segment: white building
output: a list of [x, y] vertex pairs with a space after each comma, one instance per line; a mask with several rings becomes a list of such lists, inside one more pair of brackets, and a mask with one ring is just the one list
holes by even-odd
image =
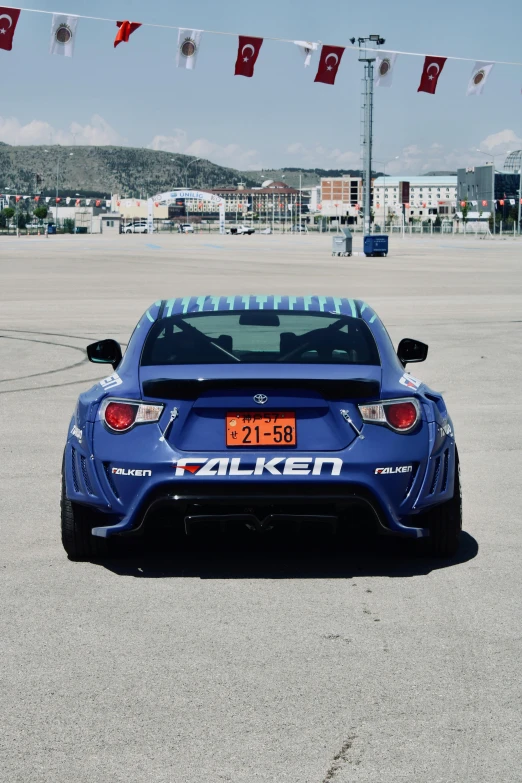
[[446, 219], [451, 220], [455, 214], [457, 207], [457, 176], [410, 176], [406, 175], [397, 177], [380, 177], [375, 179], [373, 185], [373, 206], [375, 222], [384, 224], [394, 220], [402, 222], [403, 210], [406, 223], [416, 220], [423, 221], [427, 220], [434, 221], [439, 214], [442, 220]]

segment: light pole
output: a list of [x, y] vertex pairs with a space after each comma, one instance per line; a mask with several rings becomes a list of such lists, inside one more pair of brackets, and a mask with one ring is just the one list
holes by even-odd
[[[364, 118], [363, 153], [364, 215], [363, 216], [364, 232], [369, 235], [371, 226], [371, 184], [372, 162], [373, 128], [373, 64], [376, 58], [369, 56], [373, 50], [367, 51], [368, 42], [373, 43], [379, 46], [385, 44], [385, 39], [379, 35], [373, 34], [365, 38], [358, 37], [359, 49], [359, 61], [365, 63], [364, 70], [363, 114]], [[355, 37], [350, 42], [355, 45]]]
[[[55, 208], [56, 212], [55, 213], [56, 227], [58, 230], [58, 211], [59, 183], [60, 163], [60, 159], [58, 156], [57, 160], [56, 181], [56, 193]], [[74, 153], [69, 153], [69, 156], [72, 157]], [[48, 150], [44, 150], [44, 152], [48, 153]]]
[[477, 147], [475, 151], [492, 159], [491, 168], [492, 166], [492, 188], [491, 209], [491, 213], [493, 220], [493, 233], [495, 233], [496, 223], [496, 219], [495, 208], [496, 204], [495, 197], [495, 159], [499, 154], [494, 155], [488, 152], [483, 151], [478, 148]]
[[185, 169], [185, 188], [188, 189], [188, 170], [190, 166], [200, 161], [202, 159], [200, 158], [195, 158], [189, 162]]

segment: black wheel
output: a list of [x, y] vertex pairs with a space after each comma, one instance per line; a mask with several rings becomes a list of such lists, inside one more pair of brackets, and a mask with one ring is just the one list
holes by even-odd
[[108, 540], [93, 536], [91, 531], [99, 521], [99, 515], [94, 511], [86, 507], [72, 502], [66, 497], [64, 476], [62, 476], [61, 513], [61, 525], [62, 543], [69, 558], [76, 561], [102, 559], [109, 554]]
[[447, 502], [433, 508], [418, 517], [419, 526], [428, 528], [430, 532], [429, 538], [423, 540], [425, 553], [431, 556], [445, 558], [454, 556], [458, 550], [462, 525], [462, 495], [460, 477], [460, 466], [457, 448], [455, 451], [456, 463], [453, 498]]

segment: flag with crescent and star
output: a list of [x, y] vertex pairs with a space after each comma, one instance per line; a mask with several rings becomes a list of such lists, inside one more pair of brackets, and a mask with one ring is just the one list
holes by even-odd
[[334, 84], [338, 70], [345, 48], [337, 46], [323, 45], [321, 51], [320, 59], [317, 73], [314, 81], [332, 85]]
[[0, 7], [0, 48], [11, 52], [14, 35], [21, 11], [19, 9]]
[[494, 63], [488, 62], [476, 62], [472, 71], [467, 90], [467, 95], [480, 95], [482, 92], [488, 77], [493, 67]]
[[427, 55], [425, 59], [424, 65], [418, 92], [425, 92], [431, 94], [435, 94], [439, 77], [445, 64], [447, 58]]
[[251, 78], [254, 74], [254, 68], [263, 42], [262, 38], [239, 36], [239, 40], [238, 51], [235, 68], [235, 75], [240, 75]]
[[141, 27], [141, 23], [131, 22], [127, 21], [120, 21], [116, 22], [118, 29], [114, 43], [114, 48], [116, 48], [120, 43], [125, 42], [129, 42], [130, 35], [134, 32], [140, 27]]
[[393, 74], [396, 58], [397, 60], [397, 54], [393, 53], [384, 53], [381, 55], [377, 55], [375, 71], [375, 86], [380, 87], [390, 87], [393, 80]]

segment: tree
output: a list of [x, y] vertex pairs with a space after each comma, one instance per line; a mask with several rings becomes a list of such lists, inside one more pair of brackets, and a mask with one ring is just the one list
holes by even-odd
[[75, 229], [75, 222], [74, 220], [70, 218], [66, 218], [63, 222], [64, 233], [68, 233], [73, 234]]
[[433, 226], [436, 227], [440, 227], [441, 225], [441, 220], [439, 214], [437, 214], [434, 223], [433, 221]]
[[464, 225], [466, 225], [468, 217], [469, 209], [469, 205], [467, 201], [463, 202], [462, 201], [461, 208], [462, 218]]
[[25, 229], [27, 224], [27, 216], [22, 213], [21, 212], [18, 216], [17, 225], [19, 229]]
[[34, 216], [39, 220], [45, 220], [48, 214], [48, 207], [43, 205], [39, 206], [34, 209]]
[[6, 207], [3, 211], [3, 213], [7, 220], [7, 221], [11, 221], [15, 214], [15, 209], [11, 207]]

